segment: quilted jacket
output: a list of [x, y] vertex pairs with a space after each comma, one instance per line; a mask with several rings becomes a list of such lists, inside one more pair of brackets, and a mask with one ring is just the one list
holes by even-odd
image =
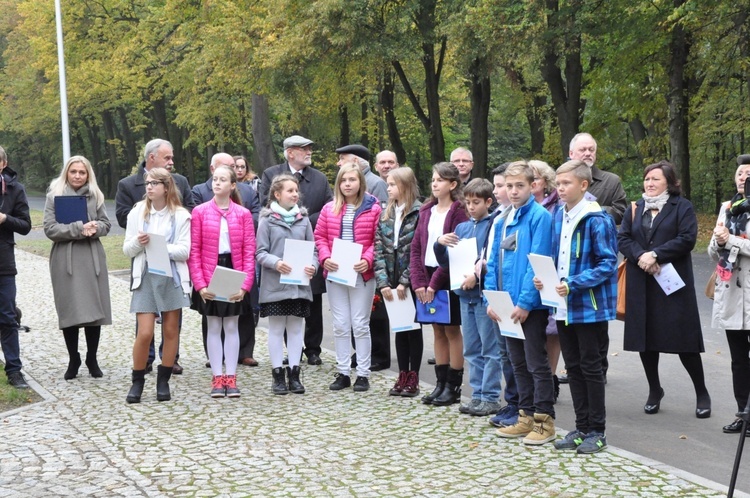
[[213, 199], [194, 208], [191, 226], [191, 249], [188, 263], [194, 288], [197, 292], [208, 286], [215, 270], [218, 258], [221, 218], [225, 216], [228, 226], [233, 269], [245, 272], [247, 276], [242, 285], [242, 289], [249, 293], [254, 281], [255, 251], [256, 247], [253, 222], [251, 211], [231, 201], [227, 211], [222, 211]]
[[395, 209], [388, 220], [380, 221], [376, 239], [375, 254], [375, 262], [376, 288], [381, 289], [386, 287], [395, 288], [400, 284], [410, 287], [410, 249], [418, 221], [421, 202], [416, 200], [405, 216], [400, 228], [397, 248], [394, 250], [394, 221]]

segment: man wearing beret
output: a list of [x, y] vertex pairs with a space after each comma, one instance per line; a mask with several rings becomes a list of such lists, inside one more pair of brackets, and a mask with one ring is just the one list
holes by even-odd
[[352, 144], [338, 148], [335, 152], [339, 154], [339, 160], [336, 165], [339, 167], [348, 162], [353, 162], [359, 165], [364, 175], [366, 183], [366, 191], [377, 198], [382, 204], [388, 201], [387, 185], [384, 180], [371, 171], [369, 162], [371, 155], [369, 149], [362, 145], [358, 144]]
[[[267, 205], [271, 184], [274, 177], [281, 174], [291, 174], [296, 177], [299, 183], [300, 204], [307, 209], [309, 218], [314, 229], [317, 222], [320, 212], [325, 204], [333, 200], [332, 190], [325, 175], [312, 167], [312, 151], [313, 141], [298, 135], [293, 135], [284, 140], [283, 145], [286, 162], [268, 168], [264, 171], [260, 185], [261, 204]], [[305, 348], [304, 352], [310, 365], [319, 365], [323, 363], [320, 357], [323, 333], [322, 294], [326, 292], [326, 288], [321, 266], [310, 283], [313, 295], [310, 317], [306, 318], [305, 341]]]

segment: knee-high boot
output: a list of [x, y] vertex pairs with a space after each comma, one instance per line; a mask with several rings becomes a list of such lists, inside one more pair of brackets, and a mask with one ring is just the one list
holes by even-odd
[[78, 327], [70, 327], [62, 330], [67, 350], [69, 354], [69, 364], [64, 376], [64, 380], [70, 380], [76, 378], [79, 368], [81, 365], [81, 358], [78, 349], [78, 345], [79, 331]]
[[434, 390], [429, 394], [422, 397], [422, 402], [426, 404], [432, 404], [434, 400], [440, 396], [445, 388], [449, 369], [449, 364], [443, 365], [435, 365], [436, 379], [436, 385]]

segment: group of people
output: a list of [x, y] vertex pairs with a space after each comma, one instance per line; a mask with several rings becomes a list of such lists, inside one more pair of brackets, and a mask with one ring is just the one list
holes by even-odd
[[[410, 299], [417, 305], [446, 308], [448, 319], [425, 318], [412, 329], [394, 334], [399, 374], [389, 395], [417, 397], [424, 345], [421, 324], [433, 326], [436, 386], [421, 402], [444, 407], [460, 402], [466, 362], [472, 397], [458, 412], [475, 416], [488, 416], [502, 438], [522, 438], [526, 445], [540, 445], [555, 440], [555, 405], [560, 383], [569, 381], [576, 421], [575, 429], [553, 444], [558, 449], [594, 454], [607, 446], [605, 390], [607, 372], [608, 322], [616, 316], [618, 251], [625, 257], [627, 278], [624, 350], [639, 352], [649, 386], [644, 413], [656, 414], [665, 395], [659, 380], [659, 354], [677, 353], [695, 386], [697, 418], [711, 416], [711, 399], [705, 385], [700, 353], [704, 351], [690, 254], [697, 240], [697, 220], [690, 202], [681, 197], [675, 168], [665, 160], [644, 168], [642, 198], [629, 205], [618, 176], [596, 167], [597, 141], [583, 132], [571, 141], [568, 161], [555, 170], [542, 161], [517, 161], [494, 168], [491, 181], [473, 177], [471, 152], [461, 147], [452, 152], [451, 160], [433, 165], [430, 197], [420, 197], [417, 176], [388, 150], [375, 155], [373, 174], [369, 149], [357, 143], [339, 148], [338, 172], [332, 189], [324, 175], [312, 167], [313, 141], [295, 134], [283, 141], [285, 162], [265, 169], [261, 180], [248, 173], [248, 160], [222, 153], [212, 156], [209, 181], [190, 189], [186, 178], [172, 171], [173, 149], [164, 139], [147, 143], [139, 170], [118, 183], [117, 220], [126, 230], [123, 252], [132, 258], [131, 311], [136, 314], [132, 383], [126, 402], [139, 402], [156, 354], [153, 341], [155, 324], [161, 322], [162, 340], [156, 385], [156, 400], [170, 400], [169, 379], [183, 370], [178, 361], [182, 308], [189, 306], [202, 314], [212, 397], [240, 397], [236, 376], [237, 364], [258, 365], [253, 356], [256, 314], [267, 318], [273, 394], [305, 393], [300, 377], [303, 353], [309, 365], [319, 365], [323, 332], [322, 293], [329, 293], [337, 372], [329, 390], [368, 391], [370, 371], [390, 367], [390, 326], [383, 302]], [[56, 306], [70, 361], [64, 379], [74, 379], [83, 361], [78, 351], [78, 331], [83, 326], [87, 344], [85, 363], [92, 377], [102, 376], [96, 357], [101, 325], [112, 324], [105, 255], [99, 238], [108, 234], [110, 224], [92, 167], [83, 156], [73, 156], [50, 186], [44, 216], [44, 232], [54, 242], [49, 261]], [[750, 175], [750, 156], [740, 156], [736, 177], [737, 195], [722, 207], [708, 252], [717, 260], [713, 326], [727, 329], [736, 401], [743, 410], [750, 388], [750, 307], [745, 305], [742, 257], [750, 257], [745, 225], [750, 217], [750, 202], [744, 198], [745, 181]], [[16, 206], [1, 205], [0, 235], [28, 232], [30, 225], [23, 191], [0, 148], [0, 171]], [[457, 290], [450, 291], [450, 250], [466, 238], [475, 240], [478, 259]], [[541, 302], [544, 283], [535, 276], [528, 255], [551, 256], [559, 278], [554, 290], [565, 306]], [[7, 333], [12, 312], [2, 308], [2, 342], [9, 382], [24, 387], [17, 342]], [[298, 270], [283, 258], [288, 240], [305, 241], [314, 248], [302, 271], [310, 284], [289, 283], [284, 276]], [[208, 286], [218, 266], [245, 273], [238, 293], [220, 301]], [[354, 283], [333, 278], [342, 268], [333, 256], [337, 239], [358, 244]], [[86, 198], [87, 221], [58, 222], [54, 199], [69, 194]], [[166, 243], [171, 272], [149, 270], [151, 239]], [[669, 264], [686, 285], [668, 296], [655, 278]], [[514, 307], [508, 315], [493, 309], [483, 291], [508, 291]], [[503, 331], [503, 321], [521, 323], [524, 339]], [[740, 432], [739, 418], [723, 428], [725, 432]], [[0, 292], [16, 293], [0, 274]], [[561, 352], [565, 375], [557, 372]]]

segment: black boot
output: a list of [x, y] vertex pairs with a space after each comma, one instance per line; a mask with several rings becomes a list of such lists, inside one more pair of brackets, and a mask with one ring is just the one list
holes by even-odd
[[103, 377], [103, 373], [98, 365], [96, 355], [91, 353], [92, 352], [87, 352], [86, 360], [85, 362], [91, 376], [95, 378], [99, 378]]
[[145, 370], [132, 370], [132, 385], [128, 394], [126, 398], [127, 403], [140, 403], [145, 380], [145, 375], [146, 371]]
[[163, 365], [159, 365], [157, 369], [157, 401], [166, 401], [171, 399], [171, 395], [169, 385], [169, 381], [172, 375], [172, 366], [167, 367]]
[[448, 376], [449, 365], [445, 364], [446, 365], [435, 365], [436, 381], [436, 385], [434, 390], [429, 394], [422, 397], [422, 402], [426, 404], [431, 404], [434, 400], [440, 396], [444, 389], [446, 384], [447, 374]]
[[64, 375], [64, 380], [69, 380], [73, 379], [77, 376], [78, 370], [81, 365], [81, 358], [79, 352], [74, 352], [76, 353], [70, 355], [69, 364], [67, 370]]
[[293, 367], [287, 367], [288, 387], [289, 392], [297, 394], [305, 394], [305, 389], [303, 385], [300, 380], [300, 366], [295, 366]]
[[432, 404], [436, 406], [447, 406], [456, 403], [460, 401], [464, 369], [457, 370], [449, 368], [447, 380], [444, 389], [440, 395], [432, 401]]
[[280, 395], [285, 395], [289, 393], [287, 386], [285, 376], [285, 370], [283, 367], [273, 368], [272, 371], [273, 380], [272, 385], [272, 390], [273, 394]]

